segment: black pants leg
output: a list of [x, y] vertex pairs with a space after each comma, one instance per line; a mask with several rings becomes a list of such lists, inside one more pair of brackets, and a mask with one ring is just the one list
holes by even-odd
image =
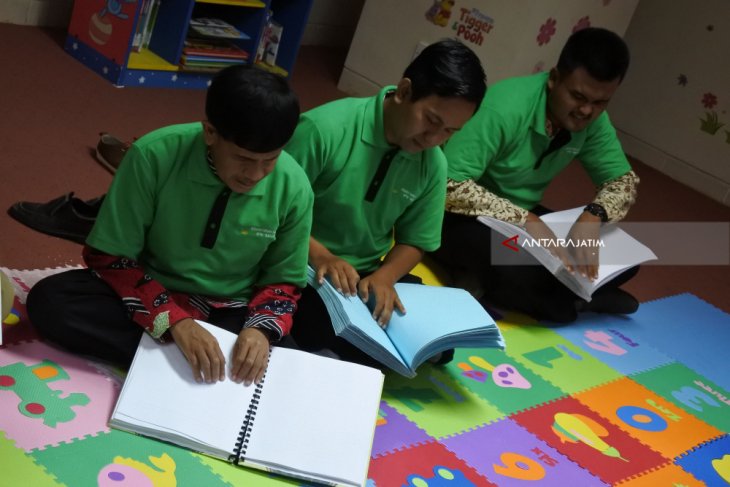
[[27, 310], [31, 322], [42, 336], [74, 353], [89, 355], [122, 366], [128, 366], [134, 357], [143, 329], [129, 318], [127, 311], [121, 300], [111, 287], [86, 269], [79, 269], [52, 275], [38, 282], [29, 292], [27, 302]]
[[[50, 276], [37, 283], [29, 293], [27, 303], [28, 314], [32, 323], [43, 337], [75, 353], [91, 356], [124, 367], [130, 366], [143, 332], [142, 328], [130, 319], [126, 308], [114, 290], [101, 279], [94, 276], [88, 269], [70, 271]], [[240, 332], [247, 316], [248, 308], [213, 309], [207, 321], [236, 335]], [[291, 348], [296, 348], [290, 337], [285, 337], [276, 345]]]

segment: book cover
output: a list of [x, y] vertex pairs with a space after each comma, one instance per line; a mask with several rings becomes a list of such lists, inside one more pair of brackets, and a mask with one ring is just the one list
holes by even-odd
[[220, 19], [214, 18], [195, 18], [190, 20], [190, 29], [199, 35], [206, 37], [230, 39], [238, 39], [242, 40], [249, 39], [249, 36], [242, 32], [232, 25]]
[[[302, 479], [336, 485], [361, 486], [366, 480], [383, 383], [383, 374], [378, 370], [290, 349], [272, 347], [267, 371], [261, 384], [247, 387], [227, 379], [213, 384], [195, 383], [190, 367], [179, 348], [173, 343], [158, 343], [144, 333], [110, 421], [110, 426], [162, 440], [240, 465], [274, 472]], [[203, 322], [198, 322], [217, 338], [229, 366], [237, 335]]]

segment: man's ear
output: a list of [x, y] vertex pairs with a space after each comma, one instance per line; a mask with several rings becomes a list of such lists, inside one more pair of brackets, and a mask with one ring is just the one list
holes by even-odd
[[548, 90], [552, 90], [559, 80], [560, 74], [556, 67], [554, 67], [550, 70], [548, 80], [547, 82]]
[[216, 130], [208, 120], [202, 121], [204, 139], [207, 146], [213, 145], [218, 136], [218, 134]]
[[399, 103], [410, 100], [412, 92], [412, 81], [408, 78], [402, 78], [397, 85], [396, 90], [394, 97], [396, 102]]

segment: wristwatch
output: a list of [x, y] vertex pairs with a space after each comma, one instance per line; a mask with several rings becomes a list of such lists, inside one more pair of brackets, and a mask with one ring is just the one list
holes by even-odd
[[597, 203], [589, 203], [583, 210], [595, 216], [599, 217], [602, 223], [608, 222], [608, 216], [606, 211], [604, 207]]

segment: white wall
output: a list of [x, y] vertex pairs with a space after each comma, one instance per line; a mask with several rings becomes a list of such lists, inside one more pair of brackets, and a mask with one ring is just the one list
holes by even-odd
[[343, 47], [348, 47], [352, 39], [365, 0], [314, 0], [302, 41], [302, 45], [319, 45]]
[[[670, 2], [659, 0], [641, 0], [626, 34], [626, 39], [632, 51], [632, 63], [628, 75], [609, 108], [613, 121], [620, 130], [625, 150], [644, 162], [721, 202], [730, 205], [730, 63], [727, 56], [730, 51], [730, 0], [674, 0]], [[710, 117], [717, 117], [717, 123], [713, 128], [705, 121]], [[705, 106], [702, 101], [706, 97], [717, 100]]]
[[34, 25], [50, 27], [67, 27], [70, 17], [73, 4], [73, 0], [0, 0], [0, 23], [7, 23], [23, 25]]
[[[397, 82], [420, 42], [429, 43], [448, 37], [456, 37], [472, 47], [485, 65], [489, 83], [508, 77], [527, 74], [540, 69], [548, 69], [554, 65], [562, 46], [580, 19], [586, 18], [590, 25], [605, 27], [623, 35], [639, 0], [453, 0], [449, 18], [440, 23], [428, 19], [427, 14], [433, 6], [440, 12], [439, 4], [446, 4], [444, 0], [367, 0], [364, 7], [345, 65], [339, 85], [340, 89], [351, 94], [366, 95], [373, 93], [382, 85]], [[537, 37], [549, 21], [554, 23], [554, 35], [546, 37], [541, 44]], [[486, 26], [482, 32], [465, 28], [472, 19], [479, 20]]]

